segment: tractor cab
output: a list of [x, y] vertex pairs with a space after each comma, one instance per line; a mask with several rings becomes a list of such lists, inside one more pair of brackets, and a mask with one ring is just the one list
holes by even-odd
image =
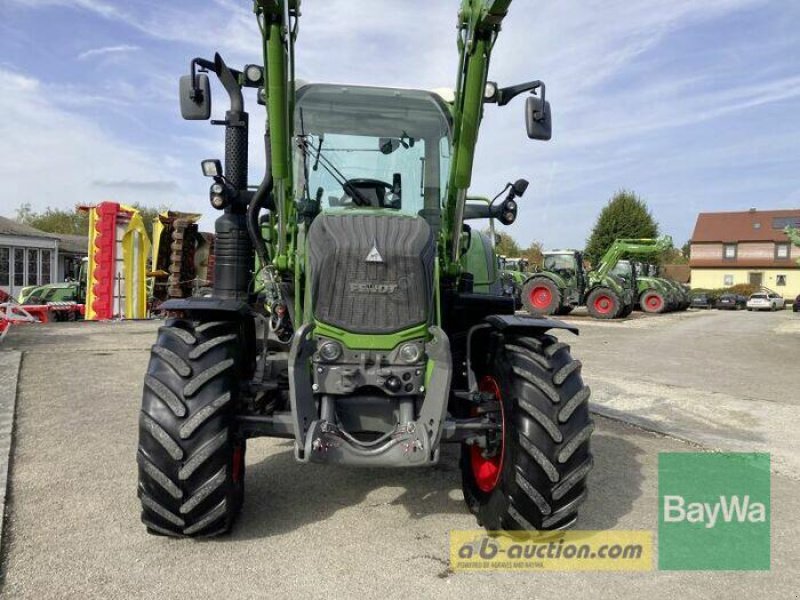
[[637, 272], [640, 270], [637, 264], [628, 260], [619, 260], [610, 273], [625, 282], [624, 288], [635, 290], [636, 288]]
[[295, 116], [295, 159], [294, 164], [297, 200], [311, 206], [312, 212], [373, 211], [384, 209], [390, 213], [414, 216], [425, 215], [435, 226], [443, 203], [451, 152], [451, 124], [447, 105], [434, 93], [416, 90], [322, 84], [309, 84], [298, 89]]
[[564, 280], [567, 288], [576, 288], [581, 294], [584, 289], [586, 284], [584, 274], [583, 261], [583, 257], [580, 252], [572, 250], [565, 251], [553, 251], [544, 253], [542, 270], [546, 272], [554, 273]]

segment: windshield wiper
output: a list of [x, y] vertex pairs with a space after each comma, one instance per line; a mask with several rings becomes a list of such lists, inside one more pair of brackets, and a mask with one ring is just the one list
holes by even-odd
[[327, 157], [322, 154], [321, 149], [323, 139], [321, 136], [319, 145], [316, 149], [308, 140], [308, 136], [302, 136], [303, 140], [302, 144], [305, 159], [309, 153], [309, 148], [316, 151], [314, 167], [311, 167], [315, 170], [320, 164], [334, 179], [354, 200], [358, 200], [357, 204], [361, 206], [371, 206], [372, 202], [361, 191], [354, 187]]

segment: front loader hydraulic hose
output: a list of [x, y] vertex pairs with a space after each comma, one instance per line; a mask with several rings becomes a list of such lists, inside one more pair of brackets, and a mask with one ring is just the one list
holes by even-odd
[[275, 203], [270, 201], [270, 197], [273, 187], [273, 180], [271, 168], [271, 153], [269, 131], [268, 129], [264, 136], [265, 142], [265, 153], [267, 166], [264, 177], [259, 187], [253, 196], [247, 208], [247, 226], [249, 235], [258, 255], [261, 264], [261, 268], [265, 268], [269, 263], [269, 259], [266, 245], [259, 229], [259, 213], [261, 208], [266, 208], [271, 210], [275, 208]]

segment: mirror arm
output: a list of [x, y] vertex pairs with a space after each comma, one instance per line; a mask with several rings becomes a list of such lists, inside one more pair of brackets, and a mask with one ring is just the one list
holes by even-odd
[[468, 203], [465, 204], [464, 215], [464, 220], [495, 218], [499, 217], [502, 211], [502, 205], [494, 206], [481, 203]]
[[231, 112], [240, 113], [244, 112], [244, 103], [240, 85], [236, 73], [226, 65], [219, 53], [215, 53], [214, 70], [223, 86], [229, 95]]
[[190, 72], [192, 80], [192, 91], [190, 97], [193, 101], [198, 102], [198, 96], [202, 95], [202, 91], [197, 84], [197, 68], [199, 65], [201, 73], [214, 69], [214, 63], [206, 59], [195, 57], [190, 63]]
[[241, 75], [239, 71], [229, 68], [221, 57], [217, 52], [213, 61], [198, 57], [191, 60], [190, 67], [190, 71], [192, 79], [192, 94], [191, 99], [196, 101], [196, 96], [202, 93], [197, 83], [197, 77], [198, 67], [200, 72], [211, 71], [215, 73], [228, 93], [230, 99], [231, 111], [240, 112], [244, 111], [244, 105], [240, 87], [238, 83]]
[[541, 90], [541, 97], [543, 104], [545, 100], [545, 84], [539, 80], [538, 80], [528, 82], [498, 89], [497, 94], [497, 103], [499, 106], [503, 106], [509, 103], [516, 96], [527, 91], [535, 92], [539, 87]]

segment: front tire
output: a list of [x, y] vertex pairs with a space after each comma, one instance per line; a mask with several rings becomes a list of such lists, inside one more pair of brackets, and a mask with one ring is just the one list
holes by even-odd
[[586, 303], [588, 312], [593, 318], [598, 319], [605, 320], [617, 318], [621, 310], [621, 304], [619, 296], [613, 290], [604, 287], [600, 287], [593, 290], [589, 295]]
[[239, 401], [238, 382], [243, 363], [241, 355], [242, 337], [238, 323], [230, 321], [194, 321], [172, 318], [159, 331], [158, 339], [153, 347], [145, 381], [139, 424], [139, 444], [137, 456], [139, 467], [139, 495], [142, 507], [141, 518], [149, 533], [178, 537], [206, 537], [228, 532], [240, 509], [243, 499], [245, 441], [237, 437], [234, 422], [235, 409]]
[[662, 294], [654, 290], [647, 290], [641, 295], [640, 304], [641, 307], [644, 312], [652, 314], [659, 314], [665, 311], [667, 304]]
[[523, 286], [521, 295], [523, 304], [528, 312], [535, 315], [551, 315], [555, 314], [560, 310], [562, 299], [562, 295], [557, 285], [552, 281], [544, 277], [535, 277], [528, 280]]
[[482, 367], [478, 365], [481, 391], [490, 393], [501, 406], [498, 416], [502, 423], [501, 445], [490, 447], [491, 452], [484, 453], [476, 446], [463, 445], [461, 458], [462, 484], [465, 500], [481, 525], [490, 530], [549, 530], [567, 528], [575, 522], [579, 507], [587, 498], [586, 480], [593, 465], [588, 443], [594, 427], [587, 407], [590, 391], [583, 383], [580, 374], [581, 363], [572, 359], [568, 346], [547, 335], [532, 337], [503, 335], [495, 331], [490, 339]]

